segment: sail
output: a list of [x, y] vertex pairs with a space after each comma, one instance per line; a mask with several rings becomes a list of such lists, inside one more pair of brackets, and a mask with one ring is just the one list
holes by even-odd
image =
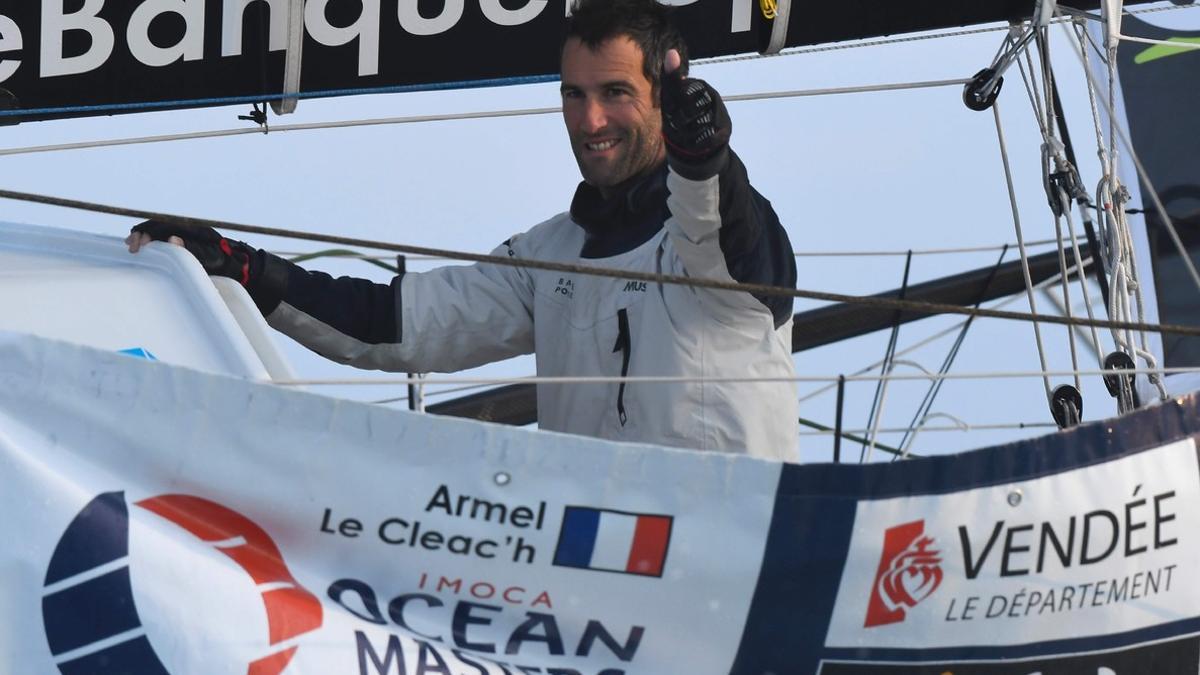
[[[127, 2], [46, 0], [0, 4], [0, 123], [283, 99], [416, 89], [497, 85], [553, 79], [568, 5], [563, 1], [447, 0], [435, 3], [406, 0], [144, 0]], [[1022, 18], [1032, 13], [1033, 0], [994, 0], [960, 3], [884, 0], [796, 4], [781, 1], [777, 20], [767, 19], [757, 0], [676, 0], [678, 20], [695, 58], [748, 53], [774, 47], [807, 45]], [[1099, 0], [1077, 0], [1067, 4], [1095, 10]]]

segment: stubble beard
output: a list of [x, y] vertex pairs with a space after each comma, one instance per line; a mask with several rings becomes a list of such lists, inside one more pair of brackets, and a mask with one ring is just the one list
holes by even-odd
[[583, 146], [586, 141], [581, 139], [572, 145], [580, 172], [585, 182], [601, 190], [618, 186], [631, 178], [644, 172], [656, 163], [660, 150], [661, 139], [655, 142], [660, 136], [647, 137], [642, 135], [635, 136], [624, 133], [620, 138], [620, 146], [625, 151], [610, 162], [586, 162], [583, 157], [586, 151]]

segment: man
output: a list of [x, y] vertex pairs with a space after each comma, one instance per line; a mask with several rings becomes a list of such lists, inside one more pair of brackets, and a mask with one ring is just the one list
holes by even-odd
[[[796, 460], [797, 404], [792, 382], [790, 298], [484, 264], [448, 267], [396, 277], [389, 285], [309, 271], [208, 230], [199, 232], [152, 221], [136, 226], [128, 241], [132, 252], [151, 239], [175, 241], [193, 252], [209, 272], [241, 280], [271, 325], [328, 358], [363, 368], [416, 372], [447, 372], [534, 351], [541, 376], [667, 376], [689, 381], [538, 385], [540, 428], [621, 440]], [[569, 210], [502, 244], [494, 253], [520, 259], [581, 263], [601, 267], [794, 287], [796, 275], [791, 246], [769, 203], [750, 186], [744, 166], [728, 146], [732, 123], [718, 93], [701, 80], [686, 79], [686, 45], [669, 20], [669, 9], [652, 0], [582, 0], [571, 17], [561, 56], [563, 115], [571, 145], [583, 178]], [[719, 379], [750, 377], [776, 381], [730, 382]]]

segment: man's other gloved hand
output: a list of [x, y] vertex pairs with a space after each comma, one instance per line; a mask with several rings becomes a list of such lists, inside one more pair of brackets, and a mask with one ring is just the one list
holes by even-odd
[[730, 139], [732, 124], [726, 108], [718, 92], [702, 80], [682, 77], [679, 71], [680, 57], [677, 51], [672, 49], [666, 54], [661, 89], [661, 104], [663, 119], [663, 131], [668, 151], [675, 157], [691, 163], [700, 163], [712, 157], [726, 147]]
[[211, 227], [186, 227], [149, 219], [134, 226], [126, 242], [131, 252], [135, 252], [150, 240], [169, 242], [183, 246], [196, 258], [209, 275], [228, 277], [237, 280], [244, 286], [249, 286], [250, 282], [261, 274], [261, 260], [257, 250], [239, 241], [226, 239]]

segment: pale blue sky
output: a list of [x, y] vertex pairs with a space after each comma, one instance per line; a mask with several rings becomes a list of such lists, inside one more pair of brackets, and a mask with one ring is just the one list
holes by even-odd
[[[579, 177], [558, 115], [300, 132], [0, 158], [3, 187], [131, 207], [270, 226], [480, 252], [566, 208]], [[734, 147], [745, 160], [755, 186], [773, 202], [798, 251], [897, 250], [998, 244], [1016, 240], [991, 114], [966, 110], [958, 87], [937, 89], [731, 103]], [[693, 70], [725, 95], [968, 77], [989, 63], [1004, 34], [998, 32], [906, 44], [699, 66]], [[508, 88], [302, 101], [296, 114], [272, 120], [275, 124], [550, 106], [558, 104], [557, 83]], [[197, 111], [167, 112], [0, 127], [0, 145], [8, 147], [235, 127], [248, 106]], [[1018, 73], [1012, 71], [1000, 100], [1027, 240], [1053, 238], [1053, 225], [1040, 184], [1039, 136]], [[973, 423], [1050, 421], [1040, 380], [948, 381], [934, 407]], [[985, 319], [973, 327], [953, 370], [963, 372], [1036, 370], [1039, 364], [1029, 325]], [[904, 258], [799, 258], [799, 287], [863, 295], [899, 286]], [[1056, 27], [1053, 54], [1086, 185], [1093, 187], [1099, 177], [1079, 62]], [[889, 335], [885, 331], [795, 356], [802, 375], [849, 373], [881, 357]], [[1, 219], [122, 235], [133, 221], [5, 201]], [[915, 451], [940, 454], [1041, 433], [1027, 431], [922, 434]], [[915, 257], [912, 283], [994, 263], [997, 253]], [[883, 426], [906, 426], [926, 385], [897, 381], [889, 387]], [[289, 346], [287, 351], [302, 377], [372, 377], [377, 374], [344, 369]], [[846, 426], [864, 426], [874, 385], [856, 384], [847, 389]], [[1115, 415], [1115, 405], [1095, 377], [1084, 390], [1086, 419]], [[1049, 326], [1043, 330], [1052, 370], [1069, 370], [1065, 332]], [[901, 328], [901, 348], [957, 320], [937, 317]], [[833, 392], [802, 405], [802, 415], [832, 425]], [[830, 438], [802, 436], [801, 451], [804, 461], [829, 460]], [[935, 371], [951, 342], [948, 337], [908, 357]], [[1151, 15], [1154, 22], [1183, 28], [1200, 26], [1200, 10]], [[531, 358], [471, 371], [488, 376], [533, 374]], [[402, 395], [396, 387], [362, 387], [328, 392], [369, 400]], [[340, 261], [312, 265], [334, 272], [384, 279], [366, 264]], [[247, 241], [277, 250], [313, 250], [320, 245], [246, 237]], [[1095, 358], [1081, 350], [1081, 368], [1095, 368]], [[1008, 309], [1027, 311], [1023, 300]], [[797, 301], [797, 311], [816, 305]]]

